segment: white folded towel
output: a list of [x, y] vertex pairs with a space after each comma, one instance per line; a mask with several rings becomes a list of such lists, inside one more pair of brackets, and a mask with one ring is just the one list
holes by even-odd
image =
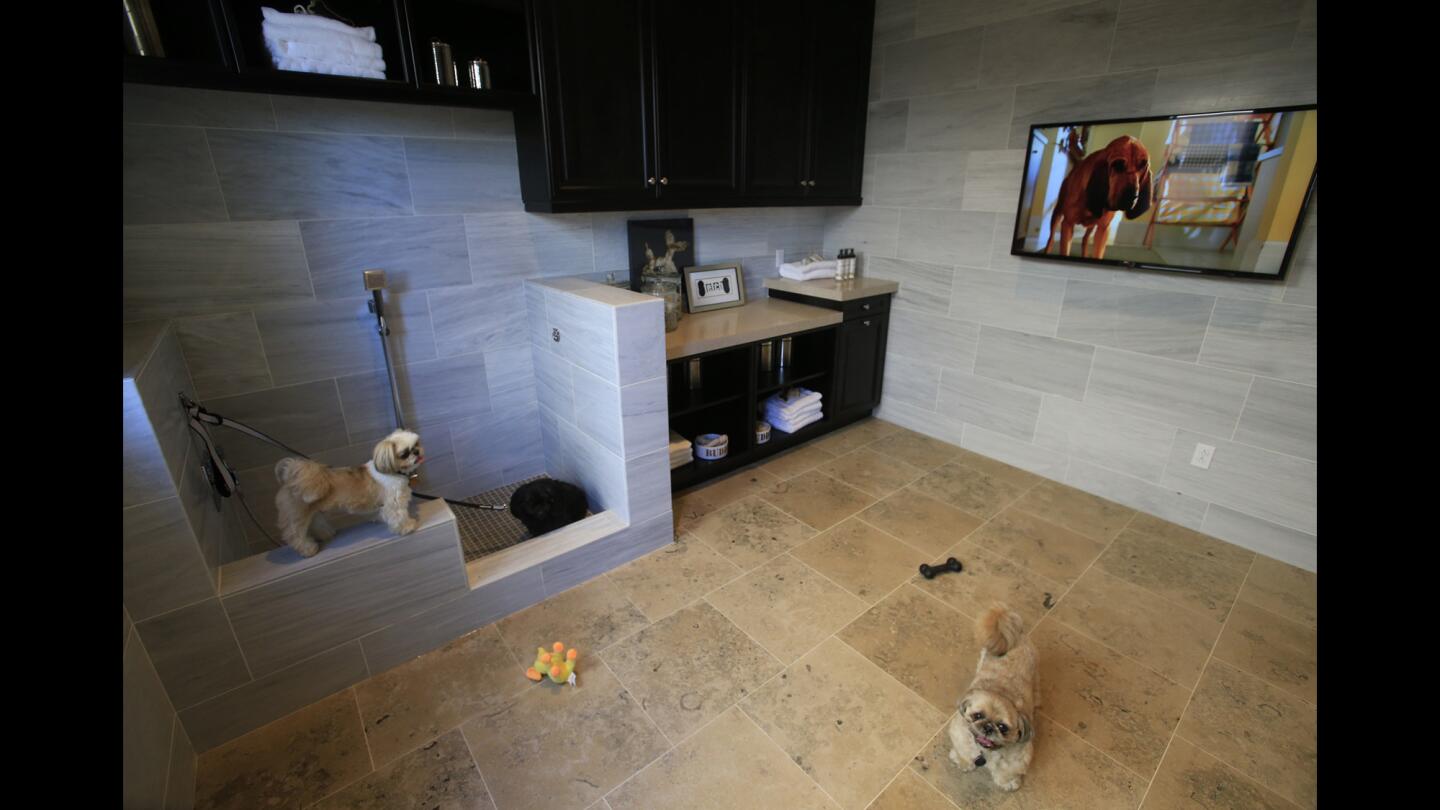
[[383, 49], [376, 43], [363, 42], [357, 39], [345, 37], [335, 37], [340, 40], [350, 40], [346, 45], [340, 45], [327, 41], [316, 42], [306, 39], [275, 38], [267, 35], [266, 40], [268, 49], [282, 57], [311, 59], [323, 61], [327, 60], [353, 64], [363, 60], [383, 60]]
[[386, 79], [385, 73], [381, 70], [363, 68], [355, 66], [334, 64], [301, 59], [280, 58], [275, 60], [275, 65], [279, 70], [380, 79]]
[[811, 414], [822, 410], [822, 404], [819, 402], [814, 402], [802, 407], [791, 409], [783, 409], [776, 405], [767, 403], [765, 407], [765, 413], [768, 415], [774, 415], [784, 419], [793, 419]]
[[800, 281], [806, 281], [827, 278], [833, 278], [838, 264], [834, 259], [806, 264], [798, 263], [785, 263], [781, 265], [779, 272], [782, 277]]
[[821, 413], [817, 412], [808, 416], [794, 420], [784, 420], [770, 419], [773, 428], [785, 433], [793, 433], [806, 426], [822, 419], [823, 417]]
[[[814, 404], [818, 404], [823, 397], [820, 393], [799, 387], [795, 387], [775, 394], [765, 400], [766, 407], [773, 406], [782, 413], [790, 414]], [[791, 394], [791, 398], [785, 399], [784, 394]]]
[[352, 27], [342, 22], [318, 15], [306, 14], [286, 13], [267, 7], [261, 7], [263, 21], [295, 28], [330, 32], [359, 37], [370, 42], [375, 42], [375, 32], [373, 27]]
[[278, 57], [276, 61], [285, 61], [293, 63], [304, 64], [324, 65], [334, 67], [352, 67], [360, 70], [377, 71], [383, 73], [385, 69], [385, 63], [383, 59], [370, 57], [361, 57], [349, 54], [336, 54], [332, 52], [328, 55], [307, 56], [296, 54]]

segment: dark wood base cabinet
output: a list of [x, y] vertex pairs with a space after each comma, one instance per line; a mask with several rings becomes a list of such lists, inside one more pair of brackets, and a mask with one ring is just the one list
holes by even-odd
[[[703, 433], [721, 433], [730, 437], [727, 457], [713, 461], [693, 460], [671, 471], [672, 493], [676, 493], [822, 436], [870, 415], [880, 401], [888, 324], [889, 294], [840, 303], [770, 289], [770, 296], [844, 311], [842, 324], [791, 334], [794, 356], [787, 367], [761, 370], [761, 344], [782, 340], [778, 337], [673, 360], [668, 363], [669, 393], [669, 422], [671, 430], [691, 440]], [[755, 421], [763, 420], [763, 401], [773, 394], [796, 384], [821, 393], [824, 418], [788, 435], [773, 428], [768, 442], [758, 444], [754, 432]], [[699, 359], [702, 385], [691, 388], [688, 367], [692, 360]]]

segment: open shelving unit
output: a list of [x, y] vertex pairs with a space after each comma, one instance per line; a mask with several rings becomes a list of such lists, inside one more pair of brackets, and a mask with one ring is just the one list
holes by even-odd
[[[838, 419], [834, 411], [839, 325], [787, 335], [793, 340], [794, 356], [784, 369], [779, 367], [779, 337], [668, 361], [669, 428], [692, 441], [697, 434], [722, 433], [729, 437], [729, 452], [725, 458], [713, 461], [693, 460], [671, 471], [672, 492], [677, 492], [751, 464], [836, 429], [865, 415], [861, 412]], [[824, 418], [789, 435], [772, 427], [769, 442], [755, 443], [754, 423], [761, 419], [762, 402], [771, 395], [795, 384], [822, 393]], [[777, 348], [772, 356], [776, 365], [770, 370], [760, 369], [760, 344], [773, 341]], [[686, 368], [694, 359], [699, 359], [702, 385], [692, 389]]]
[[[327, 5], [359, 26], [373, 26], [386, 63], [386, 80], [285, 71], [274, 68], [263, 38], [260, 7], [267, 6], [289, 13], [294, 5], [263, 0], [149, 0], [165, 56], [124, 55], [123, 81], [128, 82], [251, 92], [439, 105], [511, 109], [535, 102], [523, 0], [327, 0]], [[433, 75], [429, 44], [433, 37], [449, 43], [464, 81], [464, 63], [480, 57], [489, 63], [492, 87], [484, 90], [437, 85]]]

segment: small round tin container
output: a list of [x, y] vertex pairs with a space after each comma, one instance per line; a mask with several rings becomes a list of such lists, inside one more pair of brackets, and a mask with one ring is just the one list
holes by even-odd
[[723, 458], [728, 454], [728, 436], [724, 434], [707, 433], [697, 436], [694, 441], [694, 455], [697, 460], [711, 461]]
[[757, 421], [755, 425], [755, 439], [757, 444], [763, 444], [769, 442], [771, 435], [771, 426], [768, 422], [762, 421]]

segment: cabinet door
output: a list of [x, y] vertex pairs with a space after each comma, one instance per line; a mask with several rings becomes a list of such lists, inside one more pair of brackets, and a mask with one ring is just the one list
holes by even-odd
[[805, 155], [808, 133], [808, 58], [811, 27], [806, 0], [745, 0], [744, 70], [742, 107], [744, 192], [749, 198], [803, 197], [806, 188]]
[[534, 17], [538, 50], [540, 95], [543, 100], [552, 192], [556, 201], [653, 201], [656, 191], [647, 182], [649, 163], [646, 137], [648, 108], [644, 65], [648, 27], [641, 0], [608, 0], [604, 2], [577, 2], [562, 0], [535, 0]]
[[838, 410], [842, 414], [874, 407], [880, 400], [887, 321], [887, 316], [882, 314], [845, 321], [839, 329], [841, 374]]
[[859, 198], [863, 163], [863, 144], [868, 111], [868, 85], [874, 0], [825, 0], [814, 15], [814, 41], [808, 171], [808, 194], [813, 197]]
[[651, 4], [653, 56], [653, 109], [656, 176], [660, 197], [682, 204], [696, 198], [720, 201], [739, 193], [739, 103], [740, 47], [739, 4], [722, 0], [655, 0]]

